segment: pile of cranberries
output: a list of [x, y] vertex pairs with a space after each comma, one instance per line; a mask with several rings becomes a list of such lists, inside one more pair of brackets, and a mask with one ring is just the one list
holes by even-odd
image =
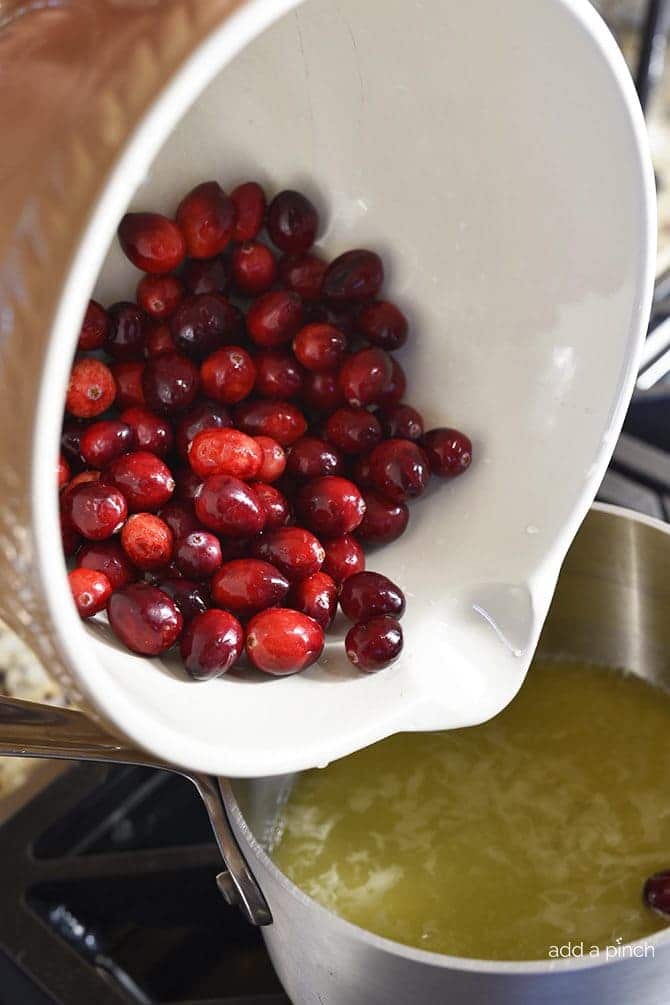
[[246, 654], [251, 666], [275, 676], [303, 670], [318, 660], [338, 605], [354, 624], [346, 636], [346, 655], [362, 672], [390, 665], [402, 648], [403, 593], [388, 578], [365, 570], [364, 546], [391, 542], [404, 532], [409, 518], [408, 501], [423, 494], [432, 475], [452, 479], [470, 466], [472, 444], [463, 433], [446, 427], [425, 432], [421, 414], [403, 400], [406, 383], [403, 369], [392, 354], [408, 340], [408, 322], [396, 305], [379, 298], [384, 276], [382, 260], [372, 250], [352, 249], [329, 263], [311, 249], [318, 231], [318, 211], [302, 193], [282, 190], [267, 206], [263, 188], [251, 181], [227, 194], [212, 180], [196, 186], [180, 203], [174, 220], [152, 212], [127, 213], [117, 230], [121, 246], [132, 263], [144, 272], [133, 300], [104, 307], [92, 300], [86, 312], [68, 388], [58, 476], [63, 544], [71, 565], [70, 584], [79, 613], [86, 619], [106, 609], [112, 631], [131, 651], [153, 657], [178, 644], [188, 674], [201, 681], [227, 672]]

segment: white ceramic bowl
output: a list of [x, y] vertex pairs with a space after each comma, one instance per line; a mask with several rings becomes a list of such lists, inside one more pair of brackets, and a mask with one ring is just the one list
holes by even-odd
[[[644, 125], [625, 64], [609, 32], [586, 0], [423, 1], [391, 0], [254, 0], [241, 5], [213, 31], [165, 86], [123, 148], [83, 234], [60, 301], [39, 397], [34, 456], [35, 530], [40, 571], [64, 658], [84, 700], [133, 741], [189, 768], [237, 776], [267, 775], [322, 764], [397, 730], [446, 728], [474, 723], [498, 712], [517, 692], [529, 664], [564, 554], [598, 487], [624, 416], [648, 314], [654, 257], [654, 195]], [[188, 187], [212, 176], [229, 186], [247, 178], [307, 191], [322, 213], [320, 245], [329, 256], [351, 247], [369, 246], [382, 252], [387, 266], [386, 291], [411, 317], [412, 336], [401, 356], [409, 378], [408, 399], [423, 411], [428, 425], [457, 424], [473, 437], [475, 461], [466, 477], [434, 487], [415, 507], [408, 533], [369, 563], [399, 582], [408, 596], [404, 654], [385, 673], [360, 677], [346, 663], [341, 644], [329, 646], [320, 665], [295, 678], [244, 682], [230, 677], [195, 685], [166, 661], [140, 659], [120, 649], [103, 626], [82, 626], [70, 601], [58, 540], [56, 494], [43, 504], [43, 487], [52, 478], [66, 382], [80, 317], [90, 292], [105, 302], [129, 297], [140, 275], [122, 258], [113, 236], [126, 205], [171, 213]]]

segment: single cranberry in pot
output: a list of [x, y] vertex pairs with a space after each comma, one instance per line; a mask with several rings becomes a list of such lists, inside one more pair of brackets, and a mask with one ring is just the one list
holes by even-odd
[[320, 296], [323, 279], [327, 266], [326, 262], [314, 253], [308, 253], [284, 256], [279, 263], [279, 276], [282, 283], [289, 289], [297, 293], [305, 300], [315, 300]]
[[221, 253], [228, 245], [233, 235], [236, 219], [235, 205], [216, 181], [208, 181], [198, 185], [187, 194], [179, 205], [175, 219], [184, 238], [188, 257], [198, 259], [208, 259]]
[[57, 484], [59, 490], [67, 484], [71, 476], [71, 471], [70, 466], [62, 453], [59, 456], [57, 468]]
[[261, 482], [271, 483], [277, 480], [284, 472], [287, 462], [286, 453], [280, 444], [271, 437], [260, 436], [255, 438], [257, 445], [261, 448], [262, 454], [261, 466], [256, 475], [256, 479]]
[[112, 405], [116, 395], [116, 385], [110, 369], [97, 359], [85, 358], [75, 362], [70, 375], [66, 400], [66, 408], [76, 418], [90, 418], [100, 415]]
[[345, 404], [344, 398], [338, 380], [337, 374], [331, 373], [317, 373], [309, 372], [304, 378], [302, 393], [302, 400], [306, 407], [317, 413], [331, 413]]
[[200, 525], [195, 515], [194, 507], [191, 503], [177, 501], [173, 499], [159, 510], [158, 515], [168, 526], [172, 532], [175, 540], [178, 540], [194, 530], [199, 529]]
[[420, 443], [427, 456], [431, 471], [439, 477], [453, 478], [463, 473], [470, 465], [472, 458], [472, 444], [470, 439], [463, 433], [456, 429], [443, 427], [430, 430], [421, 438]]
[[246, 644], [247, 654], [253, 666], [262, 671], [274, 675], [284, 675], [302, 671], [318, 660], [323, 650], [325, 640], [322, 628], [314, 619], [298, 611], [282, 608], [271, 608], [253, 616], [247, 629]]
[[285, 527], [265, 534], [255, 542], [252, 549], [255, 556], [273, 564], [291, 581], [297, 581], [320, 570], [325, 557], [323, 546], [311, 532], [301, 527]]
[[145, 570], [161, 569], [169, 563], [172, 557], [174, 538], [171, 529], [160, 517], [150, 513], [136, 513], [128, 518], [121, 531], [121, 545], [131, 561], [139, 568]]
[[107, 610], [110, 627], [125, 646], [132, 651], [147, 656], [157, 656], [175, 644], [183, 626], [183, 619], [175, 604], [168, 595], [155, 587], [145, 583], [132, 583], [114, 591], [108, 601]]
[[184, 297], [184, 289], [182, 283], [176, 276], [170, 275], [159, 276], [147, 274], [139, 281], [137, 289], [137, 301], [141, 308], [152, 318], [156, 320], [162, 320], [169, 317]]
[[137, 578], [137, 571], [122, 548], [117, 538], [96, 542], [86, 543], [79, 552], [76, 559], [78, 567], [104, 573], [111, 584], [113, 591]]
[[180, 652], [186, 669], [190, 676], [199, 681], [211, 680], [224, 674], [233, 667], [240, 657], [244, 646], [244, 633], [241, 625], [233, 615], [226, 611], [212, 608], [195, 616], [186, 627], [180, 642]]
[[356, 485], [347, 479], [335, 476], [324, 476], [312, 480], [303, 485], [299, 491], [296, 500], [298, 515], [307, 527], [321, 537], [337, 537], [354, 531], [361, 523], [365, 510], [365, 504], [362, 496]]
[[137, 449], [150, 452], [162, 457], [169, 453], [174, 443], [174, 436], [171, 424], [168, 420], [141, 406], [135, 406], [124, 410], [121, 414], [121, 421], [130, 427], [134, 436], [134, 444]]
[[648, 878], [644, 884], [643, 893], [643, 899], [646, 904], [656, 912], [665, 916], [670, 916], [670, 869], [657, 873]]
[[213, 353], [202, 363], [200, 372], [202, 387], [205, 394], [216, 401], [225, 404], [235, 404], [248, 397], [255, 384], [257, 376], [256, 366], [248, 352], [239, 346], [226, 346]]
[[366, 505], [366, 510], [363, 519], [356, 532], [358, 538], [370, 544], [383, 544], [388, 543], [396, 539], [404, 533], [409, 520], [409, 510], [404, 502], [393, 502], [370, 490], [364, 490], [362, 494]]
[[91, 299], [88, 304], [81, 327], [78, 343], [78, 349], [84, 351], [90, 351], [102, 348], [107, 336], [109, 325], [109, 320], [106, 310], [96, 301]]
[[275, 257], [271, 250], [261, 242], [255, 241], [247, 241], [235, 248], [231, 258], [232, 277], [236, 290], [243, 295], [256, 296], [269, 290], [277, 278], [277, 265]]
[[370, 618], [380, 615], [390, 615], [397, 619], [401, 618], [405, 610], [405, 597], [400, 588], [384, 575], [377, 573], [363, 571], [347, 578], [342, 587], [340, 595], [340, 605], [345, 615], [352, 621], [366, 621]]
[[338, 475], [343, 473], [344, 467], [342, 456], [334, 446], [319, 438], [311, 436], [304, 436], [292, 444], [289, 450], [287, 462], [287, 473], [297, 480], [303, 481], [327, 475]]
[[337, 608], [337, 585], [330, 576], [320, 570], [295, 584], [290, 594], [290, 602], [293, 607], [314, 619], [325, 630], [332, 624]]
[[182, 281], [186, 290], [192, 295], [214, 293], [227, 294], [231, 282], [228, 262], [221, 256], [216, 256], [209, 259], [191, 259], [186, 262], [181, 274]]
[[377, 295], [382, 285], [384, 277], [383, 263], [377, 254], [369, 250], [355, 249], [344, 253], [334, 260], [328, 267], [323, 280], [322, 291], [326, 298], [338, 301], [357, 301], [366, 300]]
[[205, 480], [195, 500], [195, 508], [198, 519], [207, 527], [224, 536], [251, 537], [261, 532], [265, 523], [265, 512], [258, 497], [252, 488], [237, 478], [225, 475], [212, 475]]
[[289, 588], [289, 581], [276, 567], [266, 561], [250, 558], [241, 558], [225, 563], [213, 576], [211, 586], [212, 597], [215, 603], [231, 611], [240, 617], [247, 617], [259, 611], [279, 604], [285, 597]]
[[274, 486], [263, 482], [253, 482], [252, 487], [265, 512], [264, 532], [268, 532], [284, 526], [288, 523], [291, 517], [291, 507], [285, 495]]
[[85, 618], [90, 618], [104, 609], [112, 592], [112, 587], [110, 581], [104, 573], [90, 569], [78, 568], [71, 571], [68, 576], [71, 592], [80, 617]]
[[231, 193], [230, 197], [236, 209], [236, 222], [233, 234], [233, 239], [238, 242], [248, 241], [254, 239], [262, 228], [265, 216], [266, 204], [265, 194], [261, 186], [256, 182], [251, 181], [238, 185]]
[[227, 409], [219, 403], [202, 400], [193, 405], [191, 409], [178, 418], [176, 426], [176, 446], [181, 458], [187, 458], [189, 445], [198, 433], [206, 429], [227, 428], [232, 425], [232, 420]]
[[171, 272], [180, 264], [186, 254], [186, 247], [180, 228], [172, 221], [158, 213], [141, 212], [125, 214], [119, 226], [118, 235], [122, 249], [131, 262], [138, 268], [148, 273], [159, 274]]
[[148, 322], [147, 316], [142, 309], [132, 302], [120, 301], [109, 307], [109, 325], [104, 348], [117, 362], [137, 361], [143, 358], [145, 351]]
[[322, 568], [337, 584], [341, 584], [349, 577], [363, 571], [365, 567], [365, 557], [362, 547], [354, 537], [346, 534], [324, 542], [325, 559]]
[[304, 374], [302, 367], [298, 364], [291, 353], [276, 350], [259, 352], [254, 358], [256, 370], [256, 380], [254, 391], [256, 396], [273, 400], [284, 400], [292, 398], [298, 395], [302, 389]]
[[290, 341], [302, 325], [303, 317], [303, 307], [301, 298], [295, 292], [279, 290], [265, 293], [253, 301], [248, 310], [246, 322], [248, 335], [255, 344], [263, 348], [275, 348]]
[[197, 529], [187, 534], [175, 543], [175, 562], [179, 572], [186, 577], [197, 580], [208, 579], [221, 565], [223, 560], [220, 542], [213, 533], [201, 529]]
[[155, 511], [165, 504], [174, 493], [175, 483], [171, 471], [162, 460], [153, 454], [146, 451], [136, 451], [122, 456], [110, 464], [105, 471], [103, 477], [105, 482], [118, 488], [125, 496], [130, 512]]
[[303, 414], [296, 406], [288, 402], [262, 401], [240, 403], [235, 410], [235, 420], [240, 429], [252, 436], [269, 436], [285, 447], [290, 445], [306, 433], [307, 423]]
[[404, 370], [395, 358], [392, 361], [392, 370], [391, 377], [383, 392], [377, 397], [377, 404], [385, 408], [390, 407], [400, 402], [405, 394], [407, 381]]
[[318, 215], [315, 207], [303, 194], [292, 190], [286, 190], [279, 193], [272, 201], [269, 207], [267, 217], [267, 230], [274, 244], [283, 251], [293, 253], [306, 252], [314, 242], [318, 228]]
[[378, 402], [387, 387], [392, 375], [392, 359], [384, 350], [374, 347], [359, 351], [349, 356], [342, 366], [339, 376], [339, 383], [346, 401], [351, 406], [364, 407]]
[[402, 438], [416, 441], [420, 439], [424, 431], [423, 419], [420, 413], [410, 405], [404, 404], [396, 404], [381, 410], [380, 417], [384, 436], [390, 438]]
[[186, 625], [198, 614], [209, 608], [209, 594], [205, 585], [185, 578], [168, 578], [159, 581], [158, 588], [170, 597], [181, 614]]
[[306, 369], [316, 372], [325, 372], [336, 370], [342, 362], [347, 346], [347, 336], [342, 332], [333, 326], [325, 323], [310, 323], [300, 329], [293, 340], [293, 350], [297, 359]]
[[395, 351], [404, 345], [407, 339], [408, 327], [407, 319], [397, 306], [387, 301], [380, 300], [364, 305], [357, 314], [356, 323], [357, 330], [371, 343], [387, 351]]
[[90, 540], [102, 540], [110, 537], [120, 529], [128, 514], [127, 502], [123, 494], [113, 486], [101, 484], [98, 480], [75, 486], [70, 494], [68, 506], [68, 513], [73, 526], [81, 535]]
[[142, 377], [142, 387], [146, 403], [155, 412], [170, 415], [187, 409], [193, 402], [199, 389], [200, 381], [198, 367], [187, 357], [177, 352], [166, 352], [149, 360], [145, 366]]
[[222, 297], [217, 294], [202, 293], [188, 297], [176, 308], [169, 321], [170, 331], [175, 343], [177, 350], [200, 362], [224, 344], [230, 343], [235, 327], [235, 313], [233, 307]]
[[120, 409], [145, 404], [144, 394], [142, 386], [142, 381], [145, 365], [144, 361], [131, 361], [114, 364], [111, 369], [116, 387], [116, 404]]
[[80, 437], [80, 453], [86, 464], [96, 468], [104, 468], [113, 460], [132, 449], [136, 444], [134, 431], [125, 420], [109, 419], [98, 421], [87, 427]]
[[364, 453], [370, 450], [378, 444], [382, 435], [381, 426], [376, 416], [362, 408], [349, 407], [338, 409], [328, 419], [326, 425], [327, 440], [346, 454], [355, 454]]
[[205, 430], [197, 434], [190, 445], [188, 455], [189, 463], [193, 470], [202, 478], [212, 475], [231, 475], [242, 480], [250, 480], [256, 478], [261, 467], [263, 459], [262, 449], [255, 439], [235, 428]]
[[419, 445], [408, 440], [398, 439], [392, 439], [381, 442], [372, 452], [370, 458], [370, 472], [373, 488], [394, 502], [400, 502], [420, 496], [425, 490], [430, 478], [430, 470], [426, 454]]
[[358, 669], [365, 672], [375, 672], [388, 666], [396, 660], [400, 654], [403, 644], [402, 629], [398, 621], [389, 616], [379, 616], [354, 625], [347, 634], [345, 641], [345, 648], [348, 659]]

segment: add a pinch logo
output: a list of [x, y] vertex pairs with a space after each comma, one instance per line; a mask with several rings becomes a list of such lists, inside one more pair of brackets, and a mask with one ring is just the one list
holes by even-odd
[[550, 945], [548, 951], [548, 958], [553, 959], [574, 959], [587, 958], [600, 959], [604, 954], [605, 960], [626, 959], [641, 959], [649, 957], [654, 958], [655, 952], [655, 947], [647, 942], [632, 944], [617, 944], [600, 947], [596, 945], [590, 945], [582, 941], [569, 941], [561, 945]]

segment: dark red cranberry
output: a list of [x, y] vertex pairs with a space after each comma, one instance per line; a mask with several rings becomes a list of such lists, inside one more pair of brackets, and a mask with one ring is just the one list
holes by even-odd
[[365, 505], [362, 495], [354, 483], [344, 478], [333, 476], [326, 476], [310, 480], [299, 490], [296, 501], [298, 515], [307, 527], [322, 538], [336, 537], [353, 532], [362, 521], [365, 510]]
[[256, 383], [253, 392], [260, 397], [273, 400], [286, 400], [297, 396], [301, 392], [305, 373], [290, 353], [279, 351], [264, 351], [257, 354], [254, 358], [256, 369]]
[[248, 310], [246, 322], [248, 335], [256, 345], [265, 348], [275, 348], [290, 341], [302, 325], [303, 317], [303, 307], [301, 298], [297, 294], [290, 291], [279, 290], [266, 293], [254, 300]]
[[343, 452], [347, 454], [356, 454], [368, 452], [379, 443], [382, 433], [380, 424], [376, 416], [362, 408], [349, 407], [339, 409], [328, 418], [326, 425], [326, 434], [329, 441]]
[[365, 621], [379, 615], [391, 615], [397, 619], [401, 618], [405, 610], [405, 598], [400, 588], [384, 575], [378, 573], [363, 571], [347, 578], [342, 587], [340, 594], [340, 605], [345, 615], [354, 622]]
[[364, 454], [354, 458], [350, 467], [350, 478], [361, 488], [372, 488], [372, 482], [370, 470], [369, 454]]
[[168, 595], [155, 587], [145, 583], [133, 583], [114, 591], [108, 601], [107, 610], [110, 627], [125, 646], [132, 651], [147, 656], [157, 656], [175, 644], [183, 626], [183, 619], [175, 604]]
[[236, 290], [243, 295], [256, 296], [269, 290], [277, 278], [277, 265], [275, 257], [271, 250], [261, 242], [255, 241], [247, 241], [234, 249], [231, 259], [232, 276]]
[[206, 479], [195, 501], [196, 515], [205, 526], [224, 536], [237, 536], [252, 537], [262, 531], [265, 523], [265, 511], [258, 497], [252, 488], [237, 478], [225, 475], [213, 475]]
[[290, 445], [306, 433], [307, 423], [301, 411], [294, 405], [287, 402], [256, 401], [245, 402], [235, 408], [235, 420], [240, 429], [252, 436], [269, 436], [285, 447]]
[[338, 475], [343, 473], [344, 467], [343, 459], [337, 449], [321, 439], [311, 436], [304, 436], [298, 440], [290, 447], [287, 463], [287, 472], [294, 478], [301, 481], [309, 480], [326, 475]]
[[304, 378], [302, 393], [302, 400], [307, 407], [315, 412], [323, 414], [330, 413], [345, 404], [344, 398], [336, 374], [330, 373], [308, 373]]
[[266, 518], [263, 532], [268, 532], [285, 526], [291, 517], [291, 507], [285, 495], [274, 486], [263, 482], [253, 482], [252, 486], [265, 512]]
[[85, 358], [77, 361], [72, 368], [66, 396], [66, 407], [70, 414], [78, 418], [92, 418], [101, 414], [111, 406], [116, 396], [116, 385], [112, 373], [105, 364], [94, 358]]
[[80, 443], [81, 437], [86, 428], [83, 424], [73, 419], [66, 419], [63, 424], [60, 443], [61, 449], [67, 461], [70, 466], [71, 470], [79, 470], [82, 466], [82, 461], [80, 453]]
[[323, 650], [325, 640], [322, 628], [314, 619], [298, 611], [282, 608], [270, 608], [259, 613], [252, 618], [247, 629], [246, 650], [252, 665], [263, 672], [279, 676], [302, 671], [318, 660]]
[[190, 467], [185, 466], [181, 466], [176, 468], [174, 472], [175, 488], [175, 498], [180, 502], [193, 504], [202, 487], [203, 483], [202, 479], [192, 471]]
[[323, 323], [311, 323], [300, 329], [293, 341], [293, 350], [297, 359], [306, 369], [316, 372], [325, 372], [336, 370], [342, 362], [347, 346], [347, 338], [345, 334], [331, 325]]
[[174, 436], [172, 427], [168, 420], [141, 406], [136, 406], [124, 410], [121, 414], [121, 421], [130, 427], [134, 435], [134, 442], [136, 449], [147, 451], [163, 457], [171, 451], [174, 441]]
[[169, 322], [171, 334], [179, 351], [196, 360], [202, 360], [223, 345], [231, 343], [231, 337], [235, 327], [235, 313], [231, 304], [217, 294], [202, 293], [188, 297], [180, 304], [172, 315]]
[[85, 470], [78, 473], [72, 477], [68, 484], [63, 490], [61, 494], [61, 502], [67, 499], [76, 486], [90, 482], [99, 480], [101, 476], [101, 472], [97, 470]]
[[108, 419], [96, 422], [87, 427], [81, 436], [80, 445], [81, 456], [87, 465], [96, 468], [102, 468], [121, 455], [133, 448], [136, 444], [135, 432], [125, 420]]
[[249, 558], [242, 558], [225, 563], [212, 578], [211, 589], [213, 601], [222, 607], [230, 610], [240, 617], [247, 617], [259, 611], [279, 604], [285, 597], [289, 588], [289, 581], [276, 567], [265, 561]]
[[84, 351], [90, 351], [102, 348], [107, 336], [109, 325], [109, 318], [103, 307], [94, 300], [90, 300], [87, 306], [79, 336], [78, 349]]
[[91, 617], [103, 610], [112, 592], [112, 587], [108, 578], [105, 574], [95, 570], [78, 568], [71, 571], [68, 576], [71, 591], [80, 617], [85, 618]]
[[182, 283], [176, 276], [170, 275], [157, 276], [148, 274], [141, 279], [138, 285], [136, 294], [138, 304], [150, 317], [156, 320], [162, 320], [170, 316], [183, 298], [184, 292]]
[[262, 464], [256, 476], [259, 482], [272, 483], [281, 477], [285, 470], [287, 462], [286, 453], [279, 443], [270, 437], [264, 436], [255, 437], [257, 445], [261, 448], [262, 454]]
[[175, 483], [171, 471], [162, 460], [155, 455], [145, 451], [137, 451], [122, 456], [110, 464], [105, 471], [103, 477], [106, 484], [115, 486], [123, 493], [127, 501], [130, 512], [155, 511], [165, 504], [174, 493]]
[[176, 220], [186, 244], [186, 252], [190, 258], [207, 259], [219, 254], [226, 248], [232, 238], [236, 220], [236, 210], [233, 202], [216, 181], [208, 181], [198, 185], [187, 194], [179, 205], [176, 215]]
[[314, 619], [325, 630], [332, 624], [337, 608], [337, 586], [331, 577], [320, 570], [295, 584], [291, 592], [290, 601], [293, 607]]
[[349, 337], [354, 337], [356, 333], [355, 324], [356, 306], [352, 303], [323, 300], [309, 302], [306, 306], [306, 316], [305, 320], [311, 323], [324, 323], [333, 326]]
[[174, 555], [177, 568], [186, 577], [198, 580], [207, 579], [220, 567], [223, 561], [221, 547], [218, 539], [213, 533], [200, 529], [192, 531], [176, 542]]
[[365, 567], [365, 557], [362, 547], [355, 538], [349, 535], [343, 535], [337, 538], [324, 542], [325, 557], [322, 569], [338, 584], [342, 583], [350, 576], [363, 571]]
[[409, 520], [409, 510], [404, 502], [393, 502], [370, 490], [364, 490], [362, 494], [366, 505], [366, 511], [362, 521], [357, 530], [357, 538], [371, 544], [379, 544], [388, 543], [396, 539], [404, 533]]
[[399, 502], [420, 496], [425, 490], [430, 478], [430, 470], [426, 454], [420, 446], [408, 440], [398, 439], [391, 439], [381, 442], [372, 452], [370, 458], [370, 474], [374, 489], [392, 501]]
[[382, 260], [377, 254], [368, 250], [356, 249], [342, 254], [329, 265], [325, 274], [322, 286], [323, 295], [329, 299], [339, 301], [360, 301], [375, 297], [383, 284], [384, 272]]
[[142, 570], [154, 570], [163, 568], [171, 561], [174, 543], [173, 533], [167, 524], [159, 517], [151, 513], [136, 513], [128, 518], [121, 532], [121, 544], [132, 563]]
[[400, 654], [403, 644], [402, 628], [397, 620], [388, 616], [379, 616], [354, 625], [347, 634], [345, 641], [345, 649], [350, 662], [360, 670], [366, 672], [375, 672], [388, 666], [396, 660]]
[[380, 300], [364, 305], [358, 313], [356, 321], [357, 330], [371, 343], [387, 351], [393, 351], [398, 349], [406, 343], [408, 331], [408, 325], [406, 317], [395, 305], [387, 301]]
[[76, 486], [69, 495], [67, 512], [74, 528], [83, 536], [90, 540], [102, 540], [110, 537], [120, 529], [128, 514], [127, 502], [122, 492], [113, 486], [102, 484], [97, 480]]
[[151, 359], [146, 363], [142, 378], [142, 386], [146, 403], [152, 409], [160, 414], [172, 414], [186, 410], [193, 402], [199, 390], [200, 381], [198, 368], [194, 362], [187, 357], [177, 352], [167, 352]]
[[225, 404], [235, 404], [248, 397], [256, 381], [257, 375], [256, 367], [250, 355], [240, 346], [226, 346], [213, 353], [202, 363], [200, 372], [202, 387], [205, 394], [216, 401]]
[[203, 479], [211, 475], [229, 475], [242, 480], [250, 480], [257, 477], [263, 461], [262, 449], [255, 439], [235, 428], [204, 430], [196, 435], [189, 448], [188, 456], [190, 467]]
[[182, 615], [185, 624], [189, 623], [195, 616], [209, 608], [209, 595], [205, 585], [182, 577], [183, 578], [170, 578], [160, 580], [158, 584], [159, 589], [170, 597]]
[[229, 290], [231, 283], [229, 265], [221, 255], [213, 258], [201, 260], [193, 259], [187, 261], [182, 272], [182, 281], [187, 292], [194, 295], [215, 293], [226, 294]]
[[186, 253], [185, 242], [179, 227], [172, 221], [158, 213], [126, 213], [119, 226], [118, 235], [122, 249], [131, 262], [138, 268], [148, 273], [159, 274], [171, 272], [180, 264]]
[[71, 477], [71, 470], [67, 460], [62, 453], [59, 456], [57, 468], [57, 484], [59, 490], [67, 484]]
[[175, 540], [180, 539], [192, 531], [198, 529], [200, 525], [196, 517], [192, 504], [188, 503], [172, 500], [159, 510], [158, 515], [168, 526], [172, 532]]
[[374, 347], [359, 351], [349, 356], [342, 366], [339, 376], [339, 383], [346, 401], [349, 405], [363, 407], [377, 403], [387, 387], [392, 375], [392, 359], [384, 350]]
[[647, 906], [663, 916], [670, 916], [670, 870], [665, 870], [657, 873], [648, 878], [645, 883], [643, 891], [643, 899]]
[[76, 554], [80, 548], [83, 540], [72, 525], [69, 518], [61, 510], [60, 517], [60, 521], [61, 541], [65, 557], [68, 558]]
[[380, 406], [387, 408], [397, 404], [401, 401], [405, 394], [406, 388], [406, 377], [403, 369], [394, 357], [392, 360], [392, 372], [390, 380], [383, 392], [377, 397], [377, 402]]
[[381, 415], [382, 430], [385, 437], [394, 438], [400, 438], [418, 441], [423, 434], [424, 428], [422, 415], [411, 406], [404, 404], [398, 404], [382, 410]]
[[93, 570], [104, 573], [110, 581], [113, 591], [137, 578], [137, 572], [119, 543], [118, 538], [96, 542], [86, 543], [77, 555], [77, 565], [82, 568]]
[[300, 527], [282, 527], [259, 538], [255, 541], [252, 549], [255, 556], [273, 564], [291, 581], [297, 581], [320, 570], [325, 554], [323, 547], [316, 537], [310, 532]]
[[187, 458], [189, 445], [197, 434], [205, 429], [226, 428], [232, 426], [232, 420], [226, 408], [222, 404], [205, 401], [201, 401], [193, 406], [188, 412], [179, 417], [176, 427], [176, 443], [178, 452], [182, 458]]
[[233, 239], [238, 242], [253, 240], [262, 228], [265, 216], [266, 204], [265, 194], [261, 186], [254, 181], [241, 184], [232, 191], [230, 197], [236, 209], [236, 222], [233, 234]]
[[247, 558], [249, 555], [253, 538], [227, 537], [221, 539], [222, 554], [224, 563], [241, 558]]
[[151, 324], [147, 331], [145, 350], [146, 356], [148, 359], [166, 352], [171, 352], [176, 351], [176, 346], [173, 338], [167, 325], [163, 324]]
[[323, 260], [313, 253], [307, 253], [296, 255], [287, 255], [279, 261], [279, 273], [280, 279], [287, 288], [297, 293], [305, 300], [314, 300], [320, 296], [322, 283], [327, 266]]
[[199, 681], [211, 680], [224, 674], [234, 666], [241, 656], [244, 645], [244, 633], [241, 625], [229, 612], [212, 608], [195, 616], [186, 627], [180, 642], [180, 652], [186, 669], [190, 676]]
[[116, 404], [120, 409], [145, 404], [145, 400], [142, 385], [142, 381], [145, 365], [144, 361], [132, 361], [114, 364], [111, 369], [116, 386]]
[[284, 252], [299, 253], [307, 251], [314, 242], [318, 227], [318, 216], [315, 206], [302, 194], [292, 190], [286, 190], [279, 193], [270, 204], [267, 216], [267, 230], [274, 244]]
[[431, 429], [421, 438], [420, 443], [427, 456], [431, 471], [437, 476], [451, 478], [462, 474], [470, 465], [472, 458], [472, 444], [470, 439], [463, 433], [456, 429], [446, 428]]

